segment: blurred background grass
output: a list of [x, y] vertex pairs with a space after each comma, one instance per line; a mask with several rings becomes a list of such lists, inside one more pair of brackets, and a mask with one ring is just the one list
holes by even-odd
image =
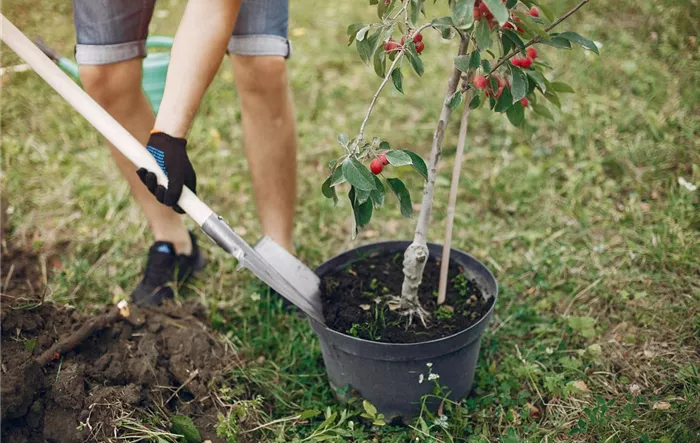
[[[680, 178], [700, 186], [700, 66], [697, 36], [700, 1], [594, 0], [561, 28], [575, 30], [601, 44], [601, 57], [580, 50], [566, 52], [543, 46], [539, 52], [556, 67], [552, 77], [570, 83], [578, 93], [565, 96], [553, 122], [529, 115], [525, 130], [514, 129], [504, 117], [481, 110], [473, 114], [459, 197], [454, 244], [485, 262], [498, 277], [502, 294], [491, 329], [484, 342], [475, 393], [451, 419], [447, 430], [434, 425], [429, 432], [437, 439], [538, 440], [685, 441], [700, 440], [698, 354], [700, 347], [700, 224], [698, 193], [678, 183]], [[151, 237], [145, 222], [112, 162], [101, 137], [34, 73], [12, 73], [2, 77], [2, 197], [7, 203], [11, 236], [44, 252], [59, 250], [61, 259], [49, 277], [47, 299], [89, 310], [127, 295], [137, 282]], [[376, 17], [372, 9], [360, 0], [339, 3], [298, 0], [291, 3], [290, 37], [295, 49], [289, 66], [299, 121], [299, 201], [295, 234], [300, 257], [311, 266], [362, 242], [411, 238], [414, 223], [402, 219], [392, 198], [355, 242], [350, 240], [350, 207], [343, 200], [337, 209], [319, 193], [328, 161], [341, 152], [335, 138], [340, 131], [355, 135], [379, 80], [347, 44], [346, 25]], [[259, 293], [248, 275], [234, 273], [234, 261], [207, 243], [210, 266], [181, 296], [198, 297], [212, 308], [212, 321], [250, 357], [251, 364], [231, 375], [241, 399], [258, 393], [266, 397], [259, 419], [274, 419], [334, 403], [329, 394], [316, 340], [305, 323], [282, 312], [277, 301]], [[189, 137], [200, 197], [252, 242], [260, 235], [241, 143], [240, 114], [233, 76], [226, 60], [204, 100]], [[388, 139], [394, 147], [412, 149], [426, 157], [456, 45], [426, 33], [425, 77], [404, 76], [405, 97], [391, 90], [379, 102], [366, 134]], [[3, 14], [32, 38], [40, 36], [59, 52], [70, 56], [75, 41], [70, 2], [14, 0], [2, 2]], [[453, 123], [447, 137], [430, 241], [441, 242], [457, 128]], [[151, 35], [174, 35], [185, 1], [159, 1], [151, 26]], [[426, 436], [414, 430], [358, 428], [356, 440], [397, 441]], [[315, 423], [268, 427], [258, 439], [308, 437]], [[548, 3], [558, 16], [576, 3], [568, 0]], [[2, 45], [2, 67], [22, 62]], [[417, 200], [421, 183], [410, 174], [405, 180]], [[583, 381], [586, 393], [571, 387]]]

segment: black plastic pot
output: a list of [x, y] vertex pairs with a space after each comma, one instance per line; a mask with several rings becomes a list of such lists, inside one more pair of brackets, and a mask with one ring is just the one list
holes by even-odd
[[[347, 401], [351, 395], [358, 394], [370, 402], [390, 421], [407, 423], [421, 412], [421, 397], [432, 393], [434, 386], [428, 379], [428, 364], [432, 364], [432, 372], [439, 375], [439, 383], [451, 391], [450, 398], [457, 400], [466, 396], [472, 387], [482, 335], [492, 314], [498, 290], [495, 277], [483, 264], [468, 254], [452, 248], [451, 259], [459, 263], [477, 281], [485, 297], [494, 297], [494, 302], [486, 315], [471, 327], [448, 337], [419, 343], [404, 344], [380, 343], [357, 338], [330, 329], [311, 319], [311, 326], [319, 337], [324, 361], [331, 385], [340, 401]], [[392, 241], [367, 245], [343, 253], [327, 261], [315, 270], [320, 277], [334, 270], [376, 254], [387, 255], [405, 251], [410, 242]], [[428, 244], [431, 256], [440, 257], [443, 246], [436, 244]], [[429, 408], [437, 408], [438, 401], [429, 400], [427, 404]], [[420, 374], [424, 374], [424, 381], [419, 383]]]

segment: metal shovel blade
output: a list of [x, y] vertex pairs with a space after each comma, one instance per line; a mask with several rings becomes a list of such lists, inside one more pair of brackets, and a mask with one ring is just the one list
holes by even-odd
[[222, 218], [214, 214], [208, 218], [202, 226], [203, 231], [220, 246], [235, 257], [239, 261], [239, 266], [247, 268], [256, 276], [308, 315], [324, 325], [319, 286], [321, 281], [316, 274], [283, 248], [267, 237], [262, 238], [254, 249], [249, 245], [224, 222]]

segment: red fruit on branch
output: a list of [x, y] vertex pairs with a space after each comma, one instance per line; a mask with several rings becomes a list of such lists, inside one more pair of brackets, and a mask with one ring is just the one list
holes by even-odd
[[384, 165], [382, 160], [378, 158], [376, 158], [371, 161], [370, 165], [370, 169], [373, 174], [377, 175], [381, 173], [383, 169]]
[[399, 49], [401, 47], [400, 46], [397, 42], [392, 39], [384, 42], [384, 48], [386, 52], [391, 52]]
[[538, 54], [538, 51], [533, 47], [529, 47], [531, 48], [527, 48], [526, 52], [529, 57], [533, 59], [533, 60], [537, 58]]
[[424, 43], [422, 41], [420, 42], [415, 43], [415, 47], [418, 54], [422, 53], [425, 47]]
[[528, 12], [527, 14], [533, 17], [539, 17], [539, 12], [538, 10], [534, 5]]
[[480, 19], [482, 15], [481, 11], [478, 7], [474, 7], [473, 12], [475, 22], [476, 21], [480, 20]]
[[508, 22], [506, 22], [503, 26], [504, 29], [515, 29], [514, 25], [512, 23]]
[[474, 87], [478, 89], [482, 89], [486, 88], [487, 84], [487, 80], [485, 76], [481, 75], [477, 75], [474, 79], [473, 81]]
[[522, 68], [527, 69], [531, 67], [533, 63], [533, 58], [528, 55], [527, 57], [515, 57], [511, 59], [511, 63], [515, 66], [521, 67]]
[[523, 107], [528, 107], [529, 103], [529, 100], [525, 97], [521, 99], [520, 102]]
[[416, 43], [422, 42], [423, 41], [423, 37], [421, 33], [419, 32], [420, 33], [416, 33], [413, 37], [413, 41]]
[[485, 3], [481, 3], [478, 7], [480, 11], [482, 16], [486, 17], [489, 20], [493, 19], [493, 15], [486, 5]]
[[378, 159], [381, 161], [383, 165], [388, 165], [389, 163], [389, 161], [387, 157], [386, 158], [386, 153], [389, 151], [384, 151], [378, 155]]

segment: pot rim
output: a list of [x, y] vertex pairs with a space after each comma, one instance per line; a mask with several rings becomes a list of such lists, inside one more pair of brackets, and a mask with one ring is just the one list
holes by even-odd
[[[476, 258], [464, 251], [454, 248], [450, 248], [451, 250], [465, 255], [483, 267], [486, 271], [487, 279], [491, 279], [494, 284], [494, 293], [489, 296], [494, 300], [488, 311], [483, 315], [481, 319], [467, 328], [453, 334], [443, 337], [426, 341], [410, 343], [392, 343], [373, 341], [351, 336], [332, 329], [325, 325], [309, 317], [309, 320], [315, 328], [323, 329], [327, 332], [339, 337], [339, 339], [351, 340], [372, 346], [377, 346], [399, 348], [406, 348], [414, 346], [421, 346], [436, 345], [454, 339], [475, 329], [480, 327], [484, 322], [488, 322], [497, 302], [499, 289], [497, 280], [489, 268]], [[334, 260], [345, 254], [359, 249], [399, 243], [410, 243], [410, 241], [394, 240], [368, 243], [340, 253], [326, 260], [316, 268], [316, 270], [324, 264]], [[442, 248], [442, 244], [430, 242], [426, 245]]]

